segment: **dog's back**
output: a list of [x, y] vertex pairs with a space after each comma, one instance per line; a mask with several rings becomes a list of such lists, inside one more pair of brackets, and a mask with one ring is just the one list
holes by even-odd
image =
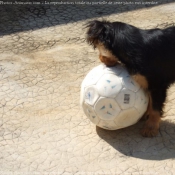
[[[171, 83], [175, 81], [175, 33], [175, 27], [168, 27], [170, 28], [162, 29], [158, 29], [144, 30], [143, 34], [144, 38], [145, 50], [146, 50], [144, 58], [148, 61], [147, 63], [148, 69], [147, 73], [152, 73], [151, 77], [155, 77], [159, 76], [162, 77], [161, 82], [164, 78], [167, 84], [167, 82]], [[156, 81], [155, 79], [152, 81]]]

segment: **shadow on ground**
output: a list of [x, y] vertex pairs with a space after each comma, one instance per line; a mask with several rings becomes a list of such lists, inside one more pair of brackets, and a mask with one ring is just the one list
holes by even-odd
[[97, 133], [101, 139], [102, 139], [108, 143], [114, 148], [118, 151], [125, 155], [130, 157], [134, 157], [142, 159], [153, 160], [161, 160], [175, 158], [175, 124], [167, 121], [164, 121], [161, 123], [160, 132], [158, 136], [153, 138], [146, 138], [142, 137], [139, 133], [140, 130], [143, 125], [143, 121], [140, 121], [135, 125], [122, 129], [114, 131], [110, 131], [102, 129], [98, 127], [96, 129]]
[[[81, 5], [75, 3], [79, 1], [64, 1], [74, 4], [58, 4], [54, 5], [48, 1], [41, 1], [36, 5], [22, 5], [14, 3], [16, 2], [20, 2], [12, 0], [12, 4], [5, 5], [2, 0], [0, 3], [0, 15], [1, 13], [0, 20], [0, 36], [7, 35], [13, 33], [31, 30], [34, 30], [52, 26], [70, 23], [77, 22], [77, 21], [89, 19], [97, 17], [103, 17], [108, 16], [112, 14], [122, 13], [128, 11], [135, 10], [143, 8], [151, 7], [168, 3], [174, 2], [174, 0], [166, 0], [158, 1], [154, 4], [145, 4], [145, 2], [152, 2], [150, 1], [143, 0], [137, 1], [142, 4], [135, 4], [135, 2], [119, 1], [117, 2], [122, 2], [122, 4], [117, 4], [116, 1], [112, 1], [111, 0], [112, 4], [105, 4], [109, 1], [89, 0], [89, 4]], [[96, 1], [101, 2], [106, 2], [102, 5], [92, 5], [92, 2]], [[32, 3], [32, 1], [29, 2]]]

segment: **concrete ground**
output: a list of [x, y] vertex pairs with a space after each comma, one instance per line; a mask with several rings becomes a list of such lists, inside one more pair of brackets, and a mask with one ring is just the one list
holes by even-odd
[[79, 99], [80, 85], [84, 77], [94, 66], [99, 64], [98, 58], [98, 53], [85, 43], [85, 33], [84, 24], [88, 21], [94, 19], [107, 19], [113, 21], [123, 21], [142, 28], [164, 27], [175, 24], [175, 3], [161, 0], [154, 5], [136, 4], [120, 4], [93, 5], [92, 3], [88, 5], [75, 4], [75, 1], [66, 1], [73, 4], [56, 5], [50, 4], [26, 5], [12, 4], [14, 5], [0, 3], [0, 119], [0, 175], [33, 175], [37, 174], [46, 175], [98, 175], [102, 174], [107, 175], [117, 174], [126, 175], [136, 174], [161, 175], [168, 175], [175, 174], [175, 85], [169, 89], [165, 111], [165, 117], [162, 122], [159, 135], [154, 138], [143, 138], [139, 133], [140, 127], [141, 129], [144, 123], [140, 122], [135, 125], [124, 129], [113, 131], [109, 131], [98, 128], [89, 121], [82, 111], [79, 105]]

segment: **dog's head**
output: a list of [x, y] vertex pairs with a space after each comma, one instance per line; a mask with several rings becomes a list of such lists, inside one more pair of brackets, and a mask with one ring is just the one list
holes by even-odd
[[100, 60], [108, 66], [113, 66], [117, 64], [122, 64], [126, 65], [127, 64], [131, 65], [135, 60], [141, 49], [140, 48], [142, 40], [140, 36], [140, 31], [135, 27], [121, 22], [117, 22], [99, 21], [95, 20], [90, 22], [87, 25], [88, 30], [87, 33], [87, 42], [93, 46], [94, 48], [98, 48], [99, 52], [99, 56]]
[[114, 40], [115, 30], [112, 23], [105, 21], [100, 21], [94, 20], [96, 21], [92, 21], [87, 24], [88, 29], [87, 34], [87, 42], [95, 48], [97, 48], [99, 51], [99, 56], [100, 60], [108, 66], [113, 66], [119, 63], [119, 61], [117, 57], [113, 54], [113, 48]]

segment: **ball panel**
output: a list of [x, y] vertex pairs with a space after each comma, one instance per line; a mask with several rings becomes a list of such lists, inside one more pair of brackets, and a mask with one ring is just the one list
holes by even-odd
[[124, 86], [125, 87], [130, 90], [134, 92], [137, 92], [140, 88], [139, 84], [135, 81], [133, 79], [129, 74], [127, 71], [123, 71], [121, 75], [120, 75], [122, 78], [122, 82]]
[[120, 92], [115, 99], [116, 99], [117, 102], [121, 108], [122, 109], [127, 109], [133, 107], [135, 103], [135, 97], [136, 99], [135, 95], [136, 96], [134, 92], [125, 88], [123, 88]]
[[94, 105], [98, 98], [99, 98], [99, 93], [98, 95], [97, 90], [95, 86], [90, 86], [86, 88], [85, 89], [84, 96], [84, 100], [87, 104], [92, 105]]
[[102, 98], [101, 96], [100, 100], [99, 98], [97, 102], [94, 107], [94, 108], [99, 117], [104, 120], [112, 120], [120, 113], [120, 109], [118, 105], [114, 99], [106, 98]]
[[102, 64], [92, 69], [86, 76], [82, 83], [83, 88], [84, 87], [92, 85], [95, 85], [99, 79], [104, 73], [105, 65]]
[[135, 106], [134, 104], [135, 108], [139, 111], [138, 112], [142, 114], [142, 115], [146, 112], [148, 104], [149, 101], [148, 96], [144, 90], [140, 89], [136, 94]]
[[134, 124], [142, 117], [135, 108], [128, 108], [130, 109], [122, 110], [121, 112], [114, 120], [115, 124], [116, 124], [118, 129], [121, 128], [123, 128]]
[[114, 130], [118, 129], [116, 123], [115, 125], [114, 121], [110, 121], [100, 120], [100, 123], [99, 121], [98, 126], [104, 129], [110, 130]]
[[93, 107], [85, 103], [83, 105], [83, 109], [86, 115], [90, 120], [91, 122], [97, 125], [98, 124], [100, 120], [94, 110]]
[[99, 80], [96, 85], [99, 94], [104, 97], [108, 97], [109, 99], [109, 97], [113, 98], [116, 97], [116, 96], [122, 88], [122, 86], [121, 79], [116, 76], [117, 75], [111, 74], [104, 74]]

